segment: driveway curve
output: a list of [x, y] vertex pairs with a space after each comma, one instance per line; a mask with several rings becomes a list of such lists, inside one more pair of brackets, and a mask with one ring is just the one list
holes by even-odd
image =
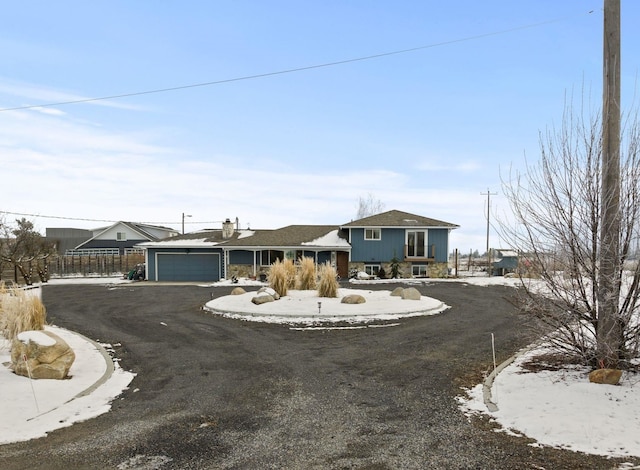
[[[59, 469], [82, 468], [144, 469], [527, 469], [612, 468], [612, 460], [552, 449], [531, 447], [526, 439], [493, 432], [491, 424], [479, 417], [469, 421], [458, 409], [455, 399], [463, 385], [475, 385], [491, 367], [491, 332], [495, 337], [498, 360], [505, 359], [533, 339], [524, 319], [509, 302], [513, 288], [433, 282], [418, 287], [422, 294], [442, 301], [452, 307], [439, 315], [403, 319], [386, 328], [322, 330], [295, 330], [287, 326], [247, 322], [211, 315], [201, 307], [214, 296], [227, 295], [231, 289], [145, 284], [114, 286], [45, 286], [43, 296], [50, 322], [113, 346], [123, 368], [138, 374], [127, 391], [114, 403], [111, 412], [32, 441], [0, 446], [2, 469]], [[398, 285], [379, 286], [386, 291]]]

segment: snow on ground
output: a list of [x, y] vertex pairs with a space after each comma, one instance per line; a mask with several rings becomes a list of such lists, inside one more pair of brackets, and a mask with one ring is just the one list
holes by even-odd
[[512, 363], [499, 372], [491, 388], [491, 401], [497, 405], [498, 411], [490, 412], [484, 402], [482, 383], [476, 386], [459, 398], [460, 407], [468, 414], [484, 414], [501, 426], [499, 430], [517, 435], [524, 435], [537, 441], [536, 445], [542, 445], [600, 455], [614, 457], [640, 456], [640, 378], [637, 374], [624, 372], [619, 385], [615, 386], [590, 383], [588, 379], [589, 368], [577, 367], [554, 371], [546, 370], [531, 372], [523, 367], [523, 363], [545, 351], [541, 346], [530, 350], [517, 357]]
[[[543, 445], [613, 457], [640, 457], [640, 376], [624, 373], [619, 386], [589, 384], [586, 369], [576, 368], [572, 370], [523, 373], [522, 363], [540, 350], [533, 349], [524, 353], [498, 373], [491, 389], [491, 397], [499, 409], [490, 413], [484, 402], [482, 384], [478, 384], [459, 398], [459, 405], [464, 412], [471, 415], [481, 413], [490, 417], [501, 431], [528, 436], [536, 441], [535, 445]], [[71, 370], [73, 377], [65, 381], [41, 380], [32, 382], [25, 378], [16, 376], [5, 367], [0, 367], [0, 444], [42, 436], [54, 429], [96, 416], [107, 411], [113, 399], [127, 387], [134, 376], [116, 367], [113, 377], [95, 390], [79, 398], [73, 399], [104, 373], [105, 359], [97, 352], [95, 345], [79, 336], [61, 329], [51, 328], [74, 348], [77, 358]], [[491, 285], [518, 286], [519, 280], [500, 277], [473, 276], [459, 279], [431, 279], [407, 280], [407, 284], [416, 283], [457, 282], [484, 286]], [[69, 283], [95, 283], [104, 285], [132, 282], [114, 278], [67, 278], [63, 280], [52, 280], [50, 284]], [[371, 283], [398, 282], [394, 281], [351, 281], [351, 288], [365, 289], [369, 310], [384, 313], [383, 308], [375, 305], [378, 300], [377, 295], [369, 295], [366, 284]], [[228, 287], [232, 285], [263, 286], [259, 281], [241, 280], [239, 284], [223, 281], [201, 287]], [[317, 313], [317, 299], [313, 296], [304, 312], [298, 307], [297, 313]], [[9, 355], [8, 347], [0, 341], [0, 362], [7, 363]], [[282, 307], [299, 303], [301, 307], [306, 301], [282, 300], [272, 303]], [[334, 305], [326, 299], [322, 299], [321, 311], [329, 314]], [[219, 304], [230, 310], [232, 302], [241, 301], [237, 299], [224, 299]], [[621, 465], [620, 469], [640, 469], [629, 463]], [[433, 298], [425, 302], [439, 302]]]
[[[232, 318], [259, 322], [304, 324], [346, 322], [351, 323], [360, 323], [378, 320], [395, 320], [406, 317], [438, 314], [449, 307], [435, 299], [423, 296], [418, 300], [404, 300], [397, 296], [391, 296], [390, 290], [374, 291], [362, 289], [339, 289], [337, 298], [318, 297], [316, 291], [306, 291], [290, 290], [287, 295], [276, 301], [258, 305], [253, 304], [251, 300], [257, 292], [249, 292], [238, 295], [230, 295], [217, 298], [207, 303], [205, 308], [211, 312]], [[351, 294], [361, 294], [367, 302], [361, 304], [342, 304], [341, 298]]]
[[69, 372], [70, 378], [66, 380], [58, 380], [48, 379], [34, 380], [14, 374], [7, 366], [11, 362], [9, 342], [0, 336], [0, 387], [0, 444], [22, 441], [45, 436], [48, 432], [92, 418], [109, 411], [111, 402], [127, 387], [135, 375], [124, 371], [115, 362], [112, 373], [108, 373], [108, 362], [113, 362], [110, 357], [105, 358], [95, 344], [72, 332], [57, 327], [47, 326], [46, 330], [58, 335], [69, 344], [76, 354], [76, 358]]

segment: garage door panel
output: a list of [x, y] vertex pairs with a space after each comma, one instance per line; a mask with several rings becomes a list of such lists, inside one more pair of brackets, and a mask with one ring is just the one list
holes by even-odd
[[216, 253], [208, 254], [175, 254], [159, 253], [157, 256], [157, 272], [159, 281], [216, 281], [220, 279], [220, 255]]

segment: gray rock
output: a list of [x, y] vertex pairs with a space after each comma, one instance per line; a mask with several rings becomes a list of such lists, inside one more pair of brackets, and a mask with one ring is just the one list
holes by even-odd
[[258, 294], [265, 293], [271, 295], [274, 299], [275, 300], [279, 300], [280, 296], [273, 288], [269, 287], [261, 287], [257, 292]]
[[366, 300], [362, 295], [356, 294], [353, 294], [345, 296], [341, 299], [341, 303], [348, 304], [361, 304], [366, 302]]
[[271, 295], [265, 292], [261, 292], [263, 293], [259, 293], [250, 300], [254, 304], [259, 305], [270, 302], [274, 302], [275, 298]]
[[403, 296], [401, 296], [403, 300], [419, 300], [421, 299], [421, 295], [419, 291], [415, 288], [414, 287], [410, 287], [403, 290], [402, 295]]
[[394, 296], [402, 297], [402, 294], [404, 290], [404, 288], [400, 287], [396, 287], [391, 293], [391, 294], [389, 295]]

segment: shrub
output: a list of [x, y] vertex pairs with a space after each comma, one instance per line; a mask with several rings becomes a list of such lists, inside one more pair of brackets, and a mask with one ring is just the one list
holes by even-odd
[[271, 266], [268, 275], [269, 286], [277, 292], [282, 297], [287, 295], [288, 289], [290, 284], [289, 275], [289, 271], [286, 265], [287, 261], [283, 262], [276, 260]]
[[394, 256], [390, 261], [391, 278], [395, 279], [400, 277], [400, 262], [396, 256], [394, 254]]
[[20, 333], [24, 331], [37, 330], [42, 330], [46, 322], [46, 310], [42, 302], [38, 296], [29, 294], [21, 289], [6, 289], [3, 283], [0, 287], [0, 331], [5, 339], [12, 340]]
[[324, 297], [333, 298], [337, 297], [337, 292], [339, 285], [338, 285], [336, 269], [327, 262], [319, 267], [320, 275], [318, 285], [318, 297]]
[[313, 258], [309, 257], [302, 257], [299, 262], [296, 283], [296, 288], [300, 290], [312, 290], [316, 288], [316, 267]]

